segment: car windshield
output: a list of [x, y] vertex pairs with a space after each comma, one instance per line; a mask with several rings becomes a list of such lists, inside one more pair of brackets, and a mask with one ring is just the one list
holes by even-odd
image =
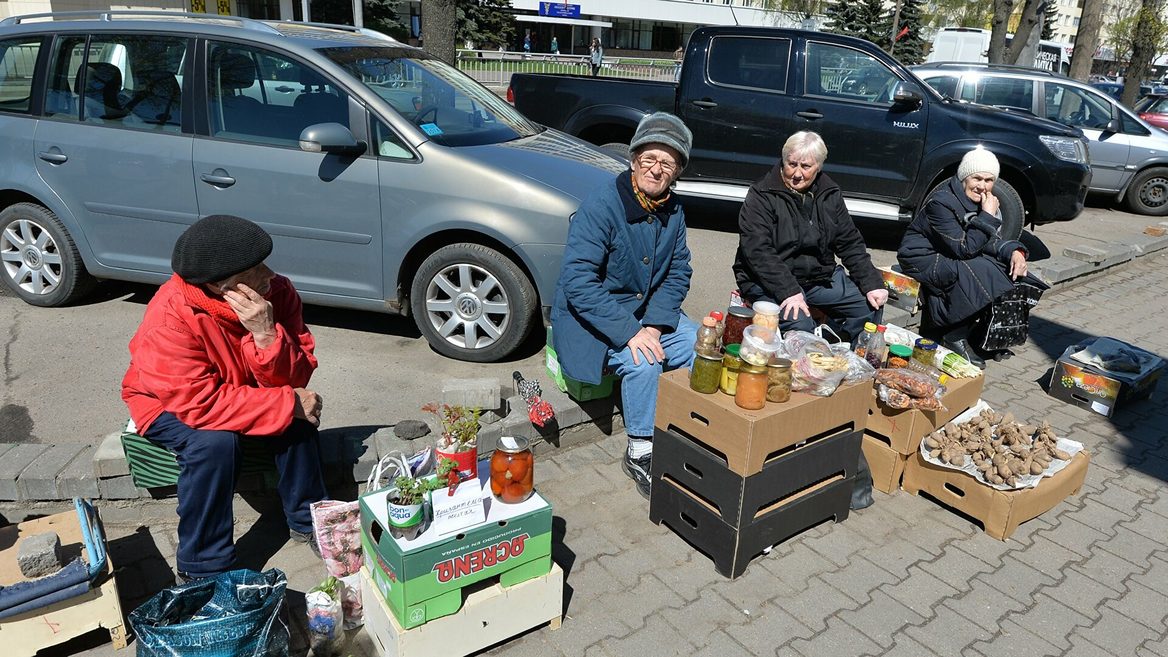
[[327, 48], [319, 50], [331, 60], [341, 66], [415, 125], [432, 140], [446, 146], [469, 146], [500, 143], [536, 134], [544, 128], [522, 116], [502, 99], [456, 69], [415, 49], [399, 47], [366, 47]]

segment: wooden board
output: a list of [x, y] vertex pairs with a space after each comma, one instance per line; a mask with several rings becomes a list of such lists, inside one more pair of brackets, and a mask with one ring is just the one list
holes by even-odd
[[360, 574], [362, 598], [364, 602], [364, 628], [380, 656], [387, 657], [456, 657], [468, 655], [550, 621], [551, 630], [559, 629], [562, 618], [564, 573], [554, 562], [549, 574], [506, 588], [496, 584], [470, 591], [458, 613], [433, 620], [409, 630], [403, 630], [363, 567]]
[[[126, 647], [126, 633], [116, 585], [113, 575], [114, 567], [107, 554], [106, 572], [99, 579], [100, 584], [79, 596], [0, 621], [0, 644], [5, 647], [4, 654], [15, 657], [32, 656], [38, 651], [100, 628], [108, 629], [114, 647], [118, 649]], [[8, 585], [24, 580], [17, 563], [17, 544], [20, 538], [46, 532], [57, 532], [67, 556], [88, 555], [84, 549], [80, 526], [74, 510], [0, 529], [0, 585]]]

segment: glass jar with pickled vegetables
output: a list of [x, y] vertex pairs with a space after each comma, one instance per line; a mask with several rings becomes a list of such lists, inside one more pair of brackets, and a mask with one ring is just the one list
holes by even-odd
[[490, 470], [490, 484], [492, 493], [498, 501], [509, 504], [522, 502], [529, 498], [533, 491], [533, 457], [527, 438], [505, 436], [500, 438], [491, 459]]
[[742, 306], [730, 306], [725, 321], [725, 325], [723, 333], [723, 344], [739, 344], [742, 342], [743, 330], [752, 324], [755, 312], [750, 308]]
[[690, 373], [690, 388], [704, 394], [711, 394], [718, 391], [721, 379], [723, 357], [716, 355], [712, 356], [699, 352], [694, 360]]
[[768, 382], [767, 369], [765, 365], [756, 365], [744, 362], [739, 373], [735, 394], [735, 405], [748, 410], [759, 410], [765, 407], [767, 399], [767, 392]]
[[790, 399], [792, 382], [792, 361], [784, 358], [773, 357], [767, 365], [767, 401], [783, 403]]
[[936, 355], [937, 345], [934, 341], [924, 338], [916, 339], [912, 354], [912, 358], [924, 365], [931, 367], [936, 367]]
[[735, 343], [726, 345], [722, 363], [721, 376], [719, 386], [720, 391], [725, 394], [733, 396], [736, 391], [737, 380], [742, 363], [739, 357], [740, 345]]

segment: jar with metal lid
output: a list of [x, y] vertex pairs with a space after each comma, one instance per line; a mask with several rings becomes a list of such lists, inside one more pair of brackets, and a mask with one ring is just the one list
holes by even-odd
[[737, 380], [742, 364], [739, 354], [740, 344], [728, 344], [725, 349], [725, 354], [722, 360], [722, 368], [719, 389], [724, 393], [731, 396], [735, 395]]
[[936, 367], [936, 355], [937, 345], [934, 341], [924, 338], [916, 339], [912, 354], [912, 358], [924, 365], [931, 367]]
[[891, 369], [896, 369], [907, 368], [912, 359], [913, 349], [906, 345], [895, 344], [888, 347], [888, 357], [884, 367]]
[[756, 365], [744, 362], [739, 373], [735, 395], [735, 405], [748, 410], [759, 410], [765, 407], [767, 399], [767, 390], [768, 382], [767, 369], [765, 365]]
[[743, 330], [752, 324], [755, 312], [750, 308], [742, 306], [732, 306], [728, 308], [723, 335], [723, 344], [739, 344], [742, 342]]
[[503, 436], [499, 438], [495, 451], [492, 456], [490, 466], [490, 484], [492, 493], [498, 501], [509, 504], [515, 504], [526, 500], [533, 494], [533, 456], [527, 439], [522, 437]]
[[767, 388], [767, 401], [784, 403], [790, 399], [792, 382], [792, 361], [784, 358], [774, 357], [769, 362], [767, 368], [768, 383]]
[[698, 352], [690, 371], [690, 388], [704, 394], [711, 394], [718, 391], [722, 374], [723, 357], [717, 355], [713, 356]]

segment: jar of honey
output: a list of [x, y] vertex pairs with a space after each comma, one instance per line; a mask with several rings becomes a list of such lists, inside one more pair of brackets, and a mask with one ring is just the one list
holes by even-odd
[[521, 503], [533, 494], [533, 457], [527, 438], [504, 436], [499, 439], [496, 449], [492, 456], [490, 466], [490, 483], [492, 494], [498, 501], [509, 504]]
[[755, 365], [744, 362], [739, 373], [735, 395], [735, 404], [742, 408], [749, 410], [759, 410], [765, 407], [767, 399], [767, 392], [768, 382], [767, 369], [765, 365]]

